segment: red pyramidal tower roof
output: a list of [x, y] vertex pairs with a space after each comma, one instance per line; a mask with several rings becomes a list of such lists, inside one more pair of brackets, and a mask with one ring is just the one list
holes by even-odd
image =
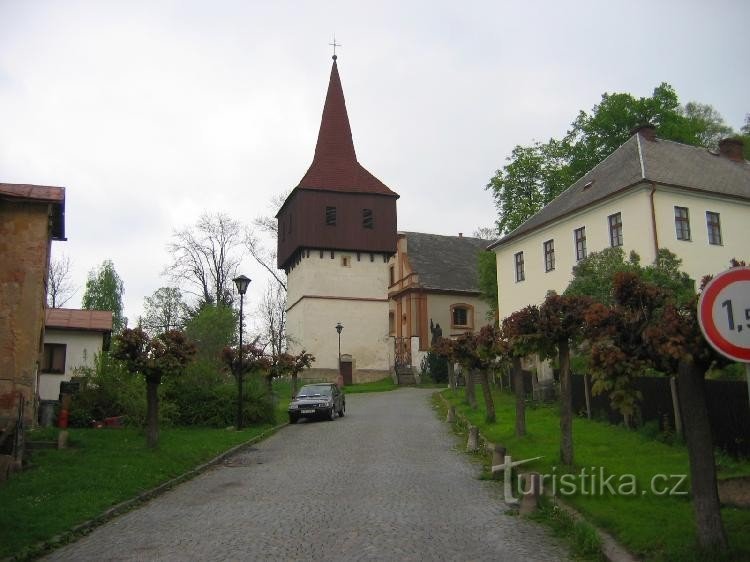
[[297, 189], [310, 189], [354, 193], [364, 193], [379, 194], [397, 197], [399, 196], [365, 169], [357, 160], [342, 87], [334, 54], [332, 68], [313, 162], [299, 184]]

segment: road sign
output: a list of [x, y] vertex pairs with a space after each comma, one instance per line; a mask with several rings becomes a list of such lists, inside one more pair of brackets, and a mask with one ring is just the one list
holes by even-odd
[[698, 303], [698, 321], [705, 338], [716, 351], [735, 361], [750, 363], [750, 267], [741, 267], [728, 270], [718, 275], [710, 281], [704, 289]]

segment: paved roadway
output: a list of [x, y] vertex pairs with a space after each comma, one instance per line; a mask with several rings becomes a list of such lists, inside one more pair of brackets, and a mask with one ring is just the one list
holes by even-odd
[[172, 560], [176, 561], [243, 560], [558, 560], [567, 558], [567, 552], [543, 527], [515, 516], [505, 515], [500, 486], [476, 479], [480, 468], [457, 450], [457, 440], [430, 408], [430, 391], [410, 388], [390, 392], [347, 396], [347, 416], [334, 421], [306, 422], [287, 427], [270, 438], [213, 469], [101, 527], [80, 540], [52, 553], [47, 560]]

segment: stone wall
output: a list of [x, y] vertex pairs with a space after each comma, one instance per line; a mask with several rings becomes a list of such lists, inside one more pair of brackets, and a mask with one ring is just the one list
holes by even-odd
[[0, 431], [16, 421], [20, 395], [26, 399], [24, 422], [28, 427], [34, 418], [37, 372], [41, 354], [44, 325], [44, 307], [46, 296], [46, 280], [50, 249], [49, 224], [49, 204], [0, 200]]

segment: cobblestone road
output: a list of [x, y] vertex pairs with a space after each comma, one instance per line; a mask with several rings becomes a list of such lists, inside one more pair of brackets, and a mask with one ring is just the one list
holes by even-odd
[[332, 560], [556, 560], [567, 558], [567, 552], [543, 527], [504, 513], [507, 508], [500, 498], [501, 486], [477, 480], [478, 467], [456, 450], [456, 439], [430, 409], [429, 390], [405, 389], [392, 392], [347, 396], [347, 415], [332, 422], [299, 422], [213, 469], [101, 527], [79, 541], [53, 553], [47, 560]]

